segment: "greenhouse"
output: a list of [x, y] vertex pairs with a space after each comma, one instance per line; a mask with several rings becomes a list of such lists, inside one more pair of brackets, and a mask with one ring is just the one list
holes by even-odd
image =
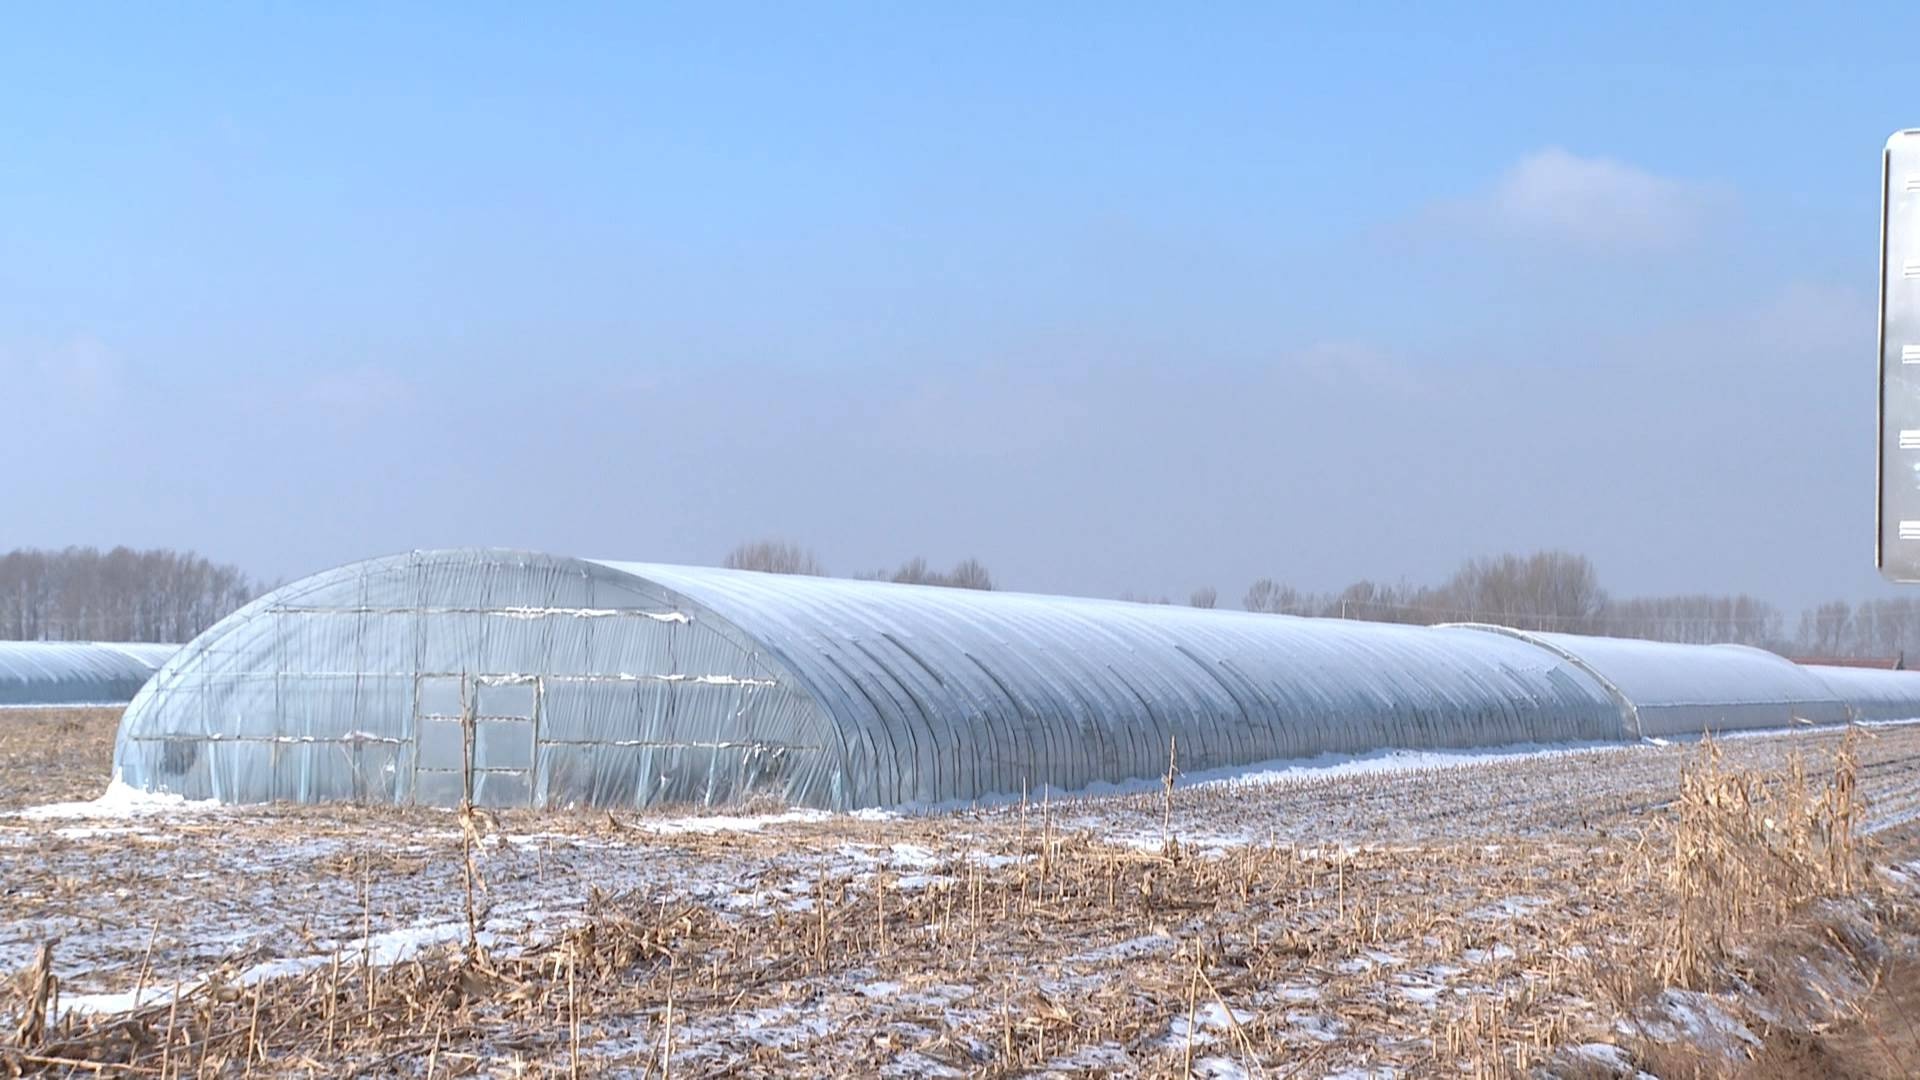
[[1802, 669], [1818, 677], [1835, 697], [1845, 702], [1851, 719], [1870, 721], [1904, 720], [1920, 717], [1920, 707], [1916, 706], [1914, 686], [1920, 679], [1920, 672], [1900, 670], [1817, 665], [1808, 665]]
[[121, 704], [130, 701], [141, 687], [180, 646], [161, 644], [69, 642], [22, 642], [0, 641], [0, 706], [41, 705]]
[[[1733, 647], [1664, 645], [1461, 627], [1420, 627], [572, 558], [491, 549], [410, 553], [343, 566], [282, 587], [234, 613], [181, 650], [127, 708], [116, 747], [116, 773], [133, 786], [226, 801], [329, 800], [554, 807], [737, 803], [758, 798], [829, 809], [948, 805], [1028, 793], [1081, 791], [1164, 775], [1171, 759], [1185, 773], [1336, 752], [1626, 740], [1664, 732], [1843, 721], [1854, 714], [1834, 684], [1771, 654]], [[1874, 713], [1920, 715], [1920, 674], [1875, 687]]]
[[[1740, 645], [1705, 646], [1515, 630], [1467, 623], [1470, 628], [1517, 636], [1563, 656], [1602, 683], [1620, 704], [1629, 734], [1640, 737], [1664, 737], [1746, 729], [1787, 727], [1796, 723], [1824, 724], [1845, 722], [1852, 714], [1832, 686], [1810, 670], [1767, 651]], [[1920, 715], [1920, 680], [1901, 680], [1886, 688], [1898, 695], [1901, 688], [1917, 709], [1904, 715]]]

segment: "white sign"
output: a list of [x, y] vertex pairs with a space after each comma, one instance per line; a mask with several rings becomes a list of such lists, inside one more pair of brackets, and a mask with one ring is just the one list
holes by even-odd
[[1885, 576], [1895, 581], [1920, 582], [1920, 129], [1910, 129], [1890, 136], [1883, 155], [1880, 303], [1879, 307], [1880, 433], [1876, 561]]

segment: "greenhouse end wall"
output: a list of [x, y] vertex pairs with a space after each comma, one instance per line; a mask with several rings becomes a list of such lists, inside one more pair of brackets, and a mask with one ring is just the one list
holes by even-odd
[[[1603, 741], [1796, 721], [1839, 722], [1851, 713], [1828, 684], [1753, 650], [1367, 623], [474, 550], [419, 552], [340, 567], [275, 591], [210, 629], [166, 665], [127, 710], [115, 752], [118, 775], [133, 786], [230, 801], [329, 801], [554, 806], [728, 805], [760, 797], [817, 808], [926, 807], [1138, 781], [1178, 769], [1193, 772], [1329, 753]], [[1900, 711], [1900, 692], [1889, 688], [1875, 710]]]
[[469, 793], [481, 805], [641, 805], [657, 802], [724, 803], [763, 794], [801, 802], [835, 802], [832, 736], [788, 676], [717, 620], [693, 620], [673, 596], [592, 564], [526, 554], [407, 555], [345, 567], [288, 586], [256, 601], [191, 643], [130, 705], [116, 745], [116, 773], [133, 786], [238, 802], [343, 800], [453, 805]]

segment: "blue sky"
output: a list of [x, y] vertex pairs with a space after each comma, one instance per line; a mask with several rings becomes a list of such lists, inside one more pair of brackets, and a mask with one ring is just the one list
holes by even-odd
[[1590, 553], [1616, 592], [1751, 591], [1786, 605], [1884, 594], [1871, 565], [1877, 150], [1890, 131], [1920, 124], [1914, 65], [1883, 44], [1920, 35], [1915, 7], [1620, 6], [1585, 14], [1543, 5], [1205, 9], [1087, 4], [931, 6], [211, 7], [188, 13], [107, 5], [14, 12], [0, 55], [0, 406], [9, 415], [11, 468], [0, 469], [0, 546], [125, 543], [189, 546], [274, 579], [409, 546], [485, 543], [664, 561], [714, 561], [735, 541], [776, 534], [813, 546], [835, 571], [977, 554], [1009, 585], [1043, 591], [1172, 593], [1211, 583], [1232, 599], [1260, 574], [1327, 589], [1359, 577], [1435, 579], [1467, 556], [1554, 545]]

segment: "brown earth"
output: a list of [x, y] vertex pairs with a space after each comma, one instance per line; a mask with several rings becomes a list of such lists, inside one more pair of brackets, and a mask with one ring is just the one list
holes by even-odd
[[120, 708], [12, 708], [0, 709], [0, 811], [51, 802], [93, 798], [105, 788], [110, 773], [114, 737], [121, 712]]

